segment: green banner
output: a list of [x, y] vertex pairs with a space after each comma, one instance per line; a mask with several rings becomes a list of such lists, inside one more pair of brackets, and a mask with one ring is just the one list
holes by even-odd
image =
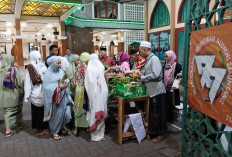
[[32, 1], [41, 2], [54, 3], [69, 4], [73, 5], [82, 4], [82, 0], [25, 0], [28, 1]]

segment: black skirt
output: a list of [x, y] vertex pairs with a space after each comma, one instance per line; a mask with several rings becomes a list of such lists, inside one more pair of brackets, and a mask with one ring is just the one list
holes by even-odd
[[174, 116], [174, 111], [175, 107], [173, 103], [174, 103], [173, 100], [173, 92], [167, 91], [166, 90], [165, 97], [165, 101], [167, 109], [167, 121], [168, 123], [172, 123], [174, 121], [174, 117], [173, 114]]
[[150, 98], [149, 113], [149, 123], [148, 127], [149, 129], [149, 134], [152, 136], [159, 136], [157, 135], [165, 134], [167, 131], [167, 109], [164, 97], [166, 95], [164, 94], [160, 94], [156, 96]]
[[42, 130], [44, 129], [48, 129], [48, 122], [43, 122], [44, 112], [44, 107], [42, 106], [43, 107], [38, 107], [34, 105], [31, 102], [31, 106], [32, 122], [32, 129]]

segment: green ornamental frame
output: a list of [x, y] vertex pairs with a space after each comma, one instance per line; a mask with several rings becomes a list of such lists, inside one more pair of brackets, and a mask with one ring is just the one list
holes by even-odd
[[[188, 9], [187, 18], [185, 22], [185, 26], [184, 37], [185, 40], [184, 45], [184, 51], [183, 78], [182, 83], [184, 87], [184, 105], [183, 109], [182, 138], [182, 157], [201, 157], [199, 156], [207, 157], [214, 157], [218, 156], [223, 157], [232, 157], [232, 133], [223, 130], [227, 127], [223, 124], [219, 127], [216, 125], [216, 121], [209, 117], [187, 106], [188, 101], [187, 96], [187, 92], [188, 74], [189, 56], [190, 46], [191, 32], [202, 29], [201, 24], [202, 19], [205, 19], [204, 28], [212, 27], [214, 26], [211, 21], [215, 14], [218, 14], [218, 19], [215, 25], [220, 25], [224, 24], [224, 14], [226, 9], [232, 10], [232, 0], [187, 0]], [[223, 148], [220, 138], [223, 136], [221, 135], [225, 135], [228, 143], [228, 148], [227, 150]], [[209, 10], [210, 3], [214, 3], [213, 8]], [[232, 17], [228, 18], [228, 22], [232, 22]], [[224, 6], [220, 6], [221, 1], [223, 1]]]

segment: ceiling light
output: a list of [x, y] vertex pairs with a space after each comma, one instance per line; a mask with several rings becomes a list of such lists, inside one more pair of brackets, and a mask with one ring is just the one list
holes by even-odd
[[22, 23], [21, 26], [21, 27], [25, 27], [26, 25], [26, 23]]
[[40, 31], [39, 33], [38, 31], [37, 35], [41, 35]]
[[11, 34], [11, 30], [9, 29], [5, 32], [3, 33], [5, 34]]
[[113, 38], [118, 36], [116, 35], [111, 35], [112, 38], [113, 36]]
[[49, 24], [45, 27], [50, 28], [54, 27], [50, 24]]
[[12, 23], [6, 23], [6, 26], [12, 26]]
[[102, 32], [102, 34], [107, 34], [104, 32]]
[[7, 40], [10, 41], [8, 40], [12, 40], [8, 38]]

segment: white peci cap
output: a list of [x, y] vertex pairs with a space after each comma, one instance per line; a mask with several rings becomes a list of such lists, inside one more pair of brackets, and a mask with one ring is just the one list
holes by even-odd
[[140, 47], [142, 47], [149, 48], [150, 50], [151, 46], [151, 43], [146, 41], [142, 41], [140, 45]]

